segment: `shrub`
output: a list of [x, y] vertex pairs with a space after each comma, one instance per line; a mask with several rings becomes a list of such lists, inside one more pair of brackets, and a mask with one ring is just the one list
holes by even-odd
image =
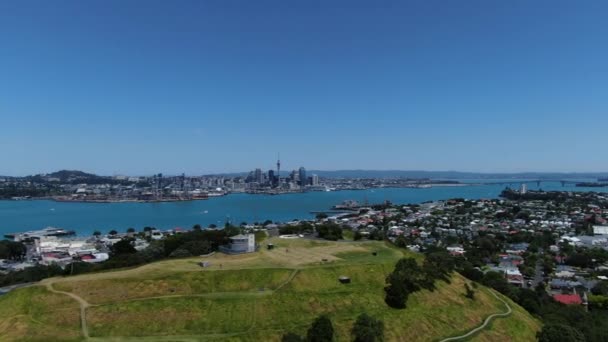
[[320, 315], [322, 316], [317, 317], [310, 327], [307, 332], [307, 342], [329, 342], [333, 341], [334, 333], [334, 329], [331, 321], [329, 317], [325, 315]]
[[579, 331], [571, 326], [559, 324], [548, 324], [543, 327], [543, 329], [538, 333], [537, 337], [539, 342], [554, 342], [558, 341], [563, 342], [585, 342], [585, 338], [583, 334]]
[[358, 316], [356, 321], [353, 326], [352, 330], [353, 340], [356, 342], [379, 342], [384, 340], [384, 325], [382, 321], [374, 318], [370, 316], [365, 313]]

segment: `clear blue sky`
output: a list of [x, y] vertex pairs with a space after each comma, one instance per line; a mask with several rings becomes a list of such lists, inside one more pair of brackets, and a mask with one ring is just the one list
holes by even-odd
[[0, 174], [21, 175], [69, 168], [108, 174], [150, 174], [154, 172], [199, 174], [273, 167], [279, 150], [286, 170], [304, 165], [309, 169], [414, 169], [494, 172], [537, 171], [608, 171], [607, 145], [608, 107], [608, 1], [464, 1], [248, 1], [149, 1], [0, 1]]

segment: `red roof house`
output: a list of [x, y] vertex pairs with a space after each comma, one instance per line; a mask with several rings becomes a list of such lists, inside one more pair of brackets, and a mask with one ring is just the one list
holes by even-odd
[[557, 294], [552, 297], [557, 301], [557, 302], [568, 305], [575, 304], [579, 305], [582, 304], [582, 300], [580, 296], [577, 294]]

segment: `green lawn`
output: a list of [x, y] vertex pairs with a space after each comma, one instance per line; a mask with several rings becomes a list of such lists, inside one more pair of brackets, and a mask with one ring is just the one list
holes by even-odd
[[[360, 313], [366, 312], [385, 321], [387, 341], [434, 341], [463, 333], [477, 326], [490, 314], [504, 311], [504, 306], [484, 288], [479, 289], [473, 301], [464, 296], [464, 278], [454, 274], [450, 283], [438, 282], [435, 292], [421, 291], [411, 295], [406, 310], [391, 309], [384, 302], [384, 281], [399, 258], [410, 253], [379, 242], [326, 242], [297, 239], [291, 240], [270, 238], [277, 248], [243, 256], [228, 256], [220, 254], [207, 258], [214, 266], [203, 269], [197, 265], [197, 258], [164, 261], [129, 270], [47, 280], [55, 289], [74, 293], [89, 302], [86, 319], [91, 337], [104, 340], [109, 338], [118, 341], [135, 339], [177, 341], [219, 340], [278, 341], [285, 332], [303, 333], [318, 314], [328, 314], [334, 322], [338, 341], [349, 341], [351, 325]], [[48, 340], [79, 339], [79, 313], [77, 303], [67, 296], [48, 292], [41, 286], [16, 291], [0, 298], [0, 317], [9, 317], [0, 319], [0, 340]], [[535, 334], [540, 325], [519, 307], [512, 317], [495, 321], [490, 330], [479, 333], [474, 339], [480, 341], [524, 340]], [[351, 277], [351, 284], [341, 284], [337, 278], [343, 275]]]
[[49, 292], [43, 287], [36, 286], [16, 290], [6, 295], [0, 296], [0, 340], [5, 341], [17, 340], [22, 341], [50, 341], [54, 340], [71, 341], [80, 340], [80, 325], [78, 304], [67, 296]]
[[55, 285], [56, 289], [75, 293], [93, 304], [97, 304], [143, 298], [173, 295], [192, 295], [219, 292], [245, 292], [265, 290], [272, 290], [286, 282], [293, 271], [288, 269], [246, 269], [242, 270], [208, 271], [186, 272], [171, 272], [161, 275], [157, 275], [147, 278], [138, 277], [115, 279], [103, 279], [62, 282]]

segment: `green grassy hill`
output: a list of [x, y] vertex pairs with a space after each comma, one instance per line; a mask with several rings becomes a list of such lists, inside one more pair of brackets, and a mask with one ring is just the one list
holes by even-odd
[[[504, 304], [491, 295], [488, 289], [479, 286], [475, 300], [464, 297], [464, 278], [454, 274], [450, 283], [439, 282], [435, 292], [421, 291], [411, 296], [406, 310], [391, 309], [384, 302], [384, 279], [393, 268], [396, 261], [408, 253], [377, 242], [339, 243], [272, 239], [277, 248], [248, 255], [230, 256], [220, 254], [204, 259], [212, 264], [204, 269], [196, 265], [200, 258], [162, 261], [134, 269], [45, 280], [40, 285], [18, 290], [0, 298], [0, 340], [48, 341], [53, 340], [83, 340], [87, 334], [91, 339], [122, 341], [133, 340], [184, 341], [215, 340], [278, 341], [286, 331], [303, 334], [315, 317], [323, 313], [329, 314], [337, 331], [337, 341], [349, 341], [352, 324], [359, 313], [365, 312], [384, 321], [387, 341], [439, 341], [443, 338], [462, 334], [479, 325], [488, 315], [505, 311]], [[496, 319], [488, 328], [470, 338], [477, 341], [532, 341], [541, 324], [514, 303], [508, 301], [515, 311], [510, 317]], [[342, 275], [350, 276], [352, 284], [341, 284], [337, 278]], [[84, 330], [81, 323], [81, 305], [85, 312]]]

